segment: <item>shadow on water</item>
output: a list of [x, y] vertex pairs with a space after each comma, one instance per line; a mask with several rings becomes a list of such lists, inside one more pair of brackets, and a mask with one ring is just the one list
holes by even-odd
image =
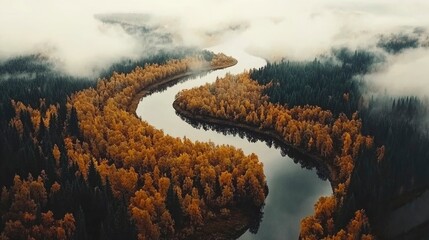
[[[316, 200], [319, 196], [319, 185], [314, 184], [314, 179], [308, 178], [308, 172], [300, 170], [295, 170], [284, 174], [271, 174], [272, 178], [269, 183], [276, 192], [270, 195], [269, 203], [269, 207], [260, 212], [260, 215], [255, 215], [254, 219], [250, 224], [249, 232], [243, 235], [240, 239], [296, 239], [299, 232], [296, 228], [292, 231], [279, 230], [279, 225], [290, 226], [296, 225], [302, 220], [303, 212], [307, 214], [311, 214], [312, 210], [311, 206], [315, 203], [314, 200], [310, 200], [309, 196], [313, 196]], [[318, 177], [322, 180], [327, 180], [328, 173], [326, 167], [281, 142], [260, 134], [239, 128], [217, 124], [210, 124], [185, 117], [181, 115], [176, 110], [176, 115], [196, 129], [207, 131], [211, 130], [226, 136], [239, 137], [253, 143], [260, 141], [265, 143], [269, 148], [279, 150], [282, 157], [287, 156], [293, 160], [296, 165], [298, 162], [301, 168], [316, 171]], [[262, 220], [266, 220], [262, 231], [258, 231], [261, 225]], [[264, 213], [271, 217], [268, 219], [263, 219]], [[288, 157], [280, 160], [289, 161]]]
[[[309, 210], [308, 205], [315, 204], [304, 200], [313, 193], [318, 192], [317, 185], [314, 185], [314, 181], [308, 178], [306, 171], [293, 171], [286, 174], [274, 174], [274, 178], [270, 180], [271, 186], [275, 186], [276, 193], [270, 198], [270, 208], [262, 209], [258, 212], [252, 211], [253, 216], [249, 219], [254, 219], [249, 225], [249, 233], [243, 235], [240, 239], [295, 239], [299, 229], [292, 232], [288, 232], [278, 231], [278, 224], [293, 225], [300, 222], [303, 211], [307, 211], [311, 212], [311, 207]], [[282, 157], [287, 156], [292, 159], [295, 164], [299, 164], [301, 168], [315, 171], [319, 179], [324, 180], [328, 180], [328, 170], [326, 166], [296, 150], [277, 140], [261, 134], [237, 127], [208, 123], [189, 118], [180, 114], [176, 110], [176, 115], [194, 128], [206, 131], [212, 130], [225, 136], [239, 137], [252, 143], [263, 142], [271, 149], [279, 150]], [[263, 210], [271, 217], [265, 225], [262, 232], [258, 232], [260, 226], [262, 222], [264, 213]], [[284, 189], [284, 192], [279, 192], [280, 189]]]
[[146, 96], [147, 97], [153, 94], [157, 93], [161, 93], [167, 91], [169, 88], [179, 84], [182, 83], [186, 82], [186, 81], [198, 79], [208, 75], [209, 74], [214, 71], [217, 71], [215, 70], [209, 70], [211, 71], [207, 71], [195, 72], [188, 76], [184, 77], [181, 78], [176, 81], [167, 82], [163, 84], [158, 85], [158, 87], [147, 93]]
[[329, 175], [328, 169], [324, 165], [319, 162], [312, 159], [302, 153], [280, 141], [277, 140], [258, 133], [236, 127], [217, 124], [207, 123], [193, 119], [187, 117], [182, 115], [176, 111], [176, 115], [177, 115], [183, 120], [192, 126], [197, 129], [202, 129], [206, 131], [211, 130], [215, 131], [224, 135], [231, 135], [235, 137], [239, 137], [253, 143], [260, 141], [265, 142], [268, 147], [271, 148], [279, 149], [282, 157], [288, 156], [290, 158], [297, 164], [299, 163], [301, 167], [310, 170], [315, 170], [318, 177], [322, 180], [327, 180]]

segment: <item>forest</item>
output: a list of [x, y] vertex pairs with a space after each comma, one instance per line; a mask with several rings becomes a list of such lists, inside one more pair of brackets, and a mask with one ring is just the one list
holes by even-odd
[[[64, 73], [44, 54], [35, 54], [11, 58], [0, 62], [0, 206], [0, 239], [184, 239], [210, 234], [210, 225], [240, 213], [245, 213], [246, 226], [253, 233], [257, 232], [268, 188], [262, 164], [255, 154], [246, 155], [243, 151], [232, 146], [192, 141], [186, 138], [173, 138], [138, 118], [131, 106], [144, 90], [172, 82], [186, 76], [234, 65], [236, 61], [232, 57], [191, 48], [180, 48], [139, 59], [123, 59], [105, 68], [96, 78], [70, 76]], [[242, 127], [280, 141], [326, 168], [333, 195], [320, 198], [314, 205], [314, 214], [301, 220], [300, 239], [374, 239], [385, 234], [385, 223], [390, 213], [421, 195], [429, 186], [429, 168], [426, 163], [429, 153], [428, 99], [415, 96], [394, 96], [373, 92], [364, 76], [375, 71], [392, 55], [399, 55], [411, 49], [428, 47], [427, 41], [404, 33], [380, 36], [376, 51], [357, 49], [337, 48], [311, 61], [288, 61], [269, 62], [266, 66], [236, 75], [228, 74], [214, 83], [179, 92], [173, 105], [180, 115], [201, 116], [207, 122]]]
[[178, 114], [190, 116], [194, 114], [202, 117], [203, 121], [230, 126], [249, 128], [258, 133], [262, 130], [271, 138], [280, 139], [292, 148], [308, 152], [307, 157], [322, 160], [329, 170], [329, 179], [333, 188], [333, 196], [323, 197], [315, 204], [315, 215], [302, 219], [300, 239], [369, 239], [386, 234], [384, 227], [389, 213], [410, 201], [427, 189], [429, 168], [426, 161], [429, 156], [426, 147], [428, 143], [428, 126], [426, 121], [429, 105], [428, 101], [414, 96], [397, 97], [370, 91], [364, 75], [376, 71], [378, 65], [383, 64], [387, 55], [400, 54], [408, 49], [427, 46], [417, 38], [402, 34], [393, 34], [389, 36], [381, 36], [377, 46], [383, 51], [351, 50], [346, 48], [334, 49], [330, 53], [312, 61], [298, 62], [284, 60], [277, 62], [270, 62], [265, 66], [240, 75], [228, 75], [214, 83], [181, 92], [177, 95], [175, 105]]
[[[0, 239], [171, 239], [188, 237], [200, 230], [213, 219], [226, 216], [240, 208], [248, 208], [257, 211], [262, 207], [266, 194], [266, 184], [262, 166], [255, 155], [246, 155], [241, 151], [230, 146], [220, 146], [171, 137], [143, 122], [128, 110], [134, 96], [148, 86], [200, 71], [205, 71], [235, 64], [234, 59], [221, 54], [183, 51], [176, 60], [168, 55], [147, 59], [142, 67], [137, 67], [128, 73], [115, 72], [108, 78], [101, 79], [96, 82], [62, 75], [51, 68], [41, 55], [15, 58], [3, 63], [1, 72], [8, 75], [0, 83], [4, 92], [1, 107], [7, 114], [1, 115], [1, 138], [0, 161], [2, 191], [0, 198]], [[22, 81], [25, 87], [17, 88], [12, 81]], [[63, 86], [57, 93], [58, 84]], [[119, 64], [111, 69], [119, 69]], [[130, 69], [128, 64], [122, 69]]]

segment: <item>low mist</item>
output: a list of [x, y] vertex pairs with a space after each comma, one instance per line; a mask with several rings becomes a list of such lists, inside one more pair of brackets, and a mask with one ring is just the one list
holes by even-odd
[[421, 97], [425, 97], [429, 96], [429, 49], [427, 48], [418, 48], [416, 49], [408, 50], [398, 55], [394, 55], [389, 57], [384, 67], [366, 77], [373, 87], [372, 92], [386, 93], [394, 97], [414, 96]]
[[[69, 2], [46, 0], [32, 2], [0, 0], [0, 59], [32, 53], [41, 53], [50, 57], [56, 64], [57, 68], [69, 74], [85, 76], [92, 76], [98, 73], [108, 65], [123, 59], [135, 59], [148, 54], [154, 54], [161, 49], [167, 49], [179, 46], [192, 46], [204, 48], [231, 41], [237, 42], [249, 52], [269, 60], [285, 58], [293, 60], [310, 60], [319, 55], [330, 51], [331, 47], [374, 48], [381, 34], [388, 34], [412, 28], [428, 26], [429, 20], [429, 3], [424, 0], [401, 1], [397, 0], [366, 0], [360, 1], [328, 0], [324, 1], [312, 0], [308, 1], [288, 0], [255, 1], [233, 0], [136, 1], [128, 0], [119, 2], [108, 0], [90, 2], [81, 0]], [[402, 57], [409, 62], [400, 63], [399, 58], [391, 60], [394, 67], [385, 70], [382, 74], [374, 77], [382, 79], [396, 77], [401, 68], [414, 68], [413, 63], [421, 68], [428, 59], [423, 53], [408, 53], [411, 55]], [[412, 81], [423, 82], [422, 73], [414, 72]], [[413, 60], [413, 54], [421, 60]]]

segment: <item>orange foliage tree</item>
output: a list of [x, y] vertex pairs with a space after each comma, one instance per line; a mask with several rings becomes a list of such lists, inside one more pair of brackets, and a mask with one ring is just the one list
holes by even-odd
[[5, 222], [5, 226], [3, 231], [0, 235], [0, 239], [71, 239], [75, 230], [75, 220], [72, 214], [66, 213], [62, 219], [54, 219], [52, 211], [45, 212], [38, 215], [47, 202], [48, 194], [45, 188], [43, 179], [39, 176], [36, 180], [30, 175], [26, 180], [22, 180], [19, 176], [15, 176], [13, 186], [9, 189], [3, 188], [0, 199], [0, 214]]

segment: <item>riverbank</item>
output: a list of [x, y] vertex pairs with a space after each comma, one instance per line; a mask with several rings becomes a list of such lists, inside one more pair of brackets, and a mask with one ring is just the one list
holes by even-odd
[[231, 63], [222, 65], [214, 66], [208, 66], [200, 69], [188, 71], [187, 72], [165, 78], [150, 85], [140, 90], [133, 98], [128, 108], [128, 112], [136, 114], [136, 110], [139, 103], [143, 98], [152, 92], [157, 90], [168, 84], [173, 84], [178, 82], [185, 77], [189, 77], [193, 75], [197, 75], [203, 73], [231, 67], [237, 64], [238, 62], [235, 58]]
[[197, 229], [192, 235], [187, 237], [186, 239], [193, 240], [231, 240], [239, 238], [242, 235], [249, 229], [249, 224], [252, 219], [247, 212], [248, 211], [238, 208], [230, 211], [229, 216], [218, 216], [215, 218], [208, 221], [201, 229]]
[[294, 151], [294, 153], [308, 159], [316, 163], [316, 167], [324, 167], [327, 171], [328, 176], [326, 176], [331, 184], [332, 192], [337, 187], [340, 182], [337, 176], [338, 176], [334, 166], [328, 163], [328, 161], [316, 155], [295, 146], [286, 142], [282, 136], [273, 130], [268, 130], [246, 124], [213, 117], [195, 114], [191, 112], [180, 107], [178, 102], [176, 99], [173, 103], [173, 107], [179, 115], [194, 121], [221, 126], [236, 128], [242, 130], [262, 136], [272, 140], [276, 141], [278, 145]]

